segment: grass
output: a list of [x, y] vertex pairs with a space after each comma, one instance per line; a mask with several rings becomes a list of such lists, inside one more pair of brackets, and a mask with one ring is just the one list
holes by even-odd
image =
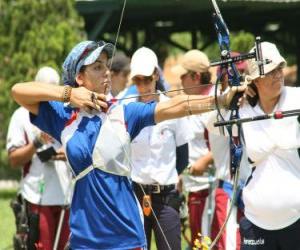
[[1, 190], [0, 193], [0, 222], [1, 220], [0, 227], [0, 249], [3, 250], [8, 250], [13, 249], [12, 240], [13, 235], [15, 231], [15, 224], [13, 212], [9, 205], [11, 200], [16, 194], [16, 190]]
[[[15, 225], [14, 216], [12, 210], [9, 205], [12, 198], [16, 197], [16, 190], [12, 189], [13, 190], [0, 190], [0, 250], [12, 250], [13, 248], [12, 238], [15, 231]], [[154, 235], [152, 237], [151, 250], [155, 250], [157, 249], [155, 244]], [[182, 239], [182, 250], [184, 250], [187, 248], [187, 244], [183, 238]]]

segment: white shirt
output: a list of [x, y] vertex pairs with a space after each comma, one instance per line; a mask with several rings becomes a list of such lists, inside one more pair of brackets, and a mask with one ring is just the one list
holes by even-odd
[[[194, 115], [187, 117], [191, 131], [193, 136], [189, 143], [189, 164], [193, 164], [197, 159], [206, 155], [209, 151], [208, 146], [208, 142], [204, 135], [205, 130], [205, 126], [203, 120], [206, 115], [201, 114], [197, 115]], [[201, 176], [194, 176], [184, 172], [183, 177], [182, 175], [183, 181], [183, 185], [184, 189], [188, 192], [195, 192], [209, 188], [209, 177], [207, 171]]]
[[[211, 133], [209, 133], [209, 137], [210, 149], [213, 155], [214, 163], [214, 165], [216, 169], [215, 177], [224, 181], [232, 183], [232, 180], [230, 172], [230, 149], [229, 138], [222, 135], [218, 135]], [[243, 150], [243, 153], [240, 165], [240, 171], [239, 178], [241, 182], [245, 183], [251, 173], [251, 166], [249, 162], [248, 163], [248, 158], [246, 153], [245, 151], [247, 150]]]
[[[161, 185], [168, 185], [178, 183], [178, 176], [176, 168], [176, 147], [180, 146], [188, 142], [190, 136], [186, 118], [181, 118], [161, 122], [154, 126], [146, 127], [134, 138], [131, 144], [132, 166], [132, 170], [131, 177], [134, 182], [145, 184], [151, 184], [158, 183]], [[169, 98], [161, 94], [160, 97], [160, 103], [169, 99]]]
[[[203, 114], [193, 115], [186, 118], [188, 119], [191, 132], [193, 135], [192, 139], [189, 142], [189, 164], [193, 164], [200, 158], [204, 156], [209, 152], [208, 145], [208, 141], [204, 135], [206, 127], [206, 121], [208, 117], [206, 113]], [[196, 192], [201, 190], [208, 189], [210, 184], [210, 180], [209, 173], [205, 172], [202, 176], [195, 176], [191, 175], [186, 172], [184, 172], [182, 176], [183, 180], [183, 188], [188, 192]], [[208, 96], [214, 95], [215, 88], [211, 88], [209, 91]]]
[[[255, 170], [250, 181], [243, 191], [243, 198], [245, 205], [245, 214], [248, 219], [257, 226], [267, 230], [275, 230], [285, 228], [300, 219], [300, 197], [299, 193], [300, 187], [300, 160], [297, 150], [300, 146], [300, 131], [297, 116], [293, 116], [279, 120], [273, 119], [243, 123], [243, 129], [247, 153], [250, 159], [254, 162]], [[273, 111], [282, 110], [300, 109], [299, 97], [300, 95], [300, 88], [284, 87], [278, 103]], [[241, 118], [250, 117], [265, 114], [258, 104], [253, 108], [248, 103], [239, 109]], [[210, 122], [211, 131], [218, 131], [212, 127], [213, 122]]]
[[[256, 167], [251, 180], [248, 185], [244, 188], [243, 194], [245, 206], [245, 214], [249, 220], [260, 227], [270, 230], [277, 230], [288, 226], [297, 221], [300, 217], [300, 160], [297, 150], [300, 146], [300, 134], [299, 123], [296, 116], [293, 116], [279, 120], [274, 119], [245, 123], [243, 127], [248, 155]], [[285, 87], [278, 103], [274, 110], [284, 110], [300, 109], [299, 99], [300, 95], [300, 88]], [[249, 104], [241, 109], [241, 117], [247, 117], [265, 114], [257, 104], [253, 109]]]
[[127, 94], [128, 88], [127, 86], [126, 88], [121, 91], [115, 96], [114, 97], [110, 91], [106, 96], [106, 98], [108, 101], [116, 99], [117, 100], [116, 103], [117, 104], [125, 105], [133, 101], [137, 101], [136, 96], [138, 95], [137, 93]]
[[[44, 163], [40, 161], [36, 154], [34, 154], [31, 161], [29, 171], [21, 181], [20, 185], [21, 193], [25, 199], [34, 204], [47, 205], [62, 205], [69, 204], [72, 195], [71, 174], [67, 165], [64, 161], [49, 161]], [[6, 147], [8, 151], [14, 148], [18, 148], [24, 146], [34, 139], [39, 130], [35, 126], [30, 123], [29, 113], [24, 107], [20, 107], [13, 114], [10, 122], [7, 137], [7, 143]], [[56, 149], [60, 148], [60, 144], [56, 141], [52, 146]], [[43, 184], [44, 186], [44, 190], [42, 194], [40, 189]]]
[[[106, 96], [106, 98], [108, 101], [114, 99], [122, 99], [126, 93], [128, 89], [129, 88], [126, 88], [121, 91], [115, 96], [114, 97], [110, 91]], [[123, 101], [121, 100], [119, 101], [117, 102], [120, 103]]]

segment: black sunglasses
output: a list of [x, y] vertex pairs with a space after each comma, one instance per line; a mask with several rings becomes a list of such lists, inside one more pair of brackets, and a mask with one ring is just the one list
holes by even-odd
[[142, 82], [148, 82], [146, 83], [151, 82], [152, 82], [154, 78], [153, 74], [152, 76], [135, 77], [132, 79], [133, 83], [138, 84]]

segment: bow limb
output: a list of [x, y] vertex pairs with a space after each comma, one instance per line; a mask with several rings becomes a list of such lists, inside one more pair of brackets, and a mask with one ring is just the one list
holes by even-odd
[[127, 0], [124, 0], [121, 12], [121, 14], [119, 22], [117, 31], [116, 36], [115, 42], [112, 55], [112, 58], [110, 62], [109, 69], [111, 70], [112, 65], [114, 56], [115, 56], [118, 40], [121, 29], [121, 27], [123, 20], [125, 10], [127, 2]]
[[[239, 173], [239, 167], [242, 155], [242, 151], [241, 136], [242, 132], [241, 130], [241, 126], [237, 126], [237, 136], [233, 137], [233, 133], [232, 126], [227, 126], [226, 128], [228, 132], [230, 141], [230, 169], [232, 174], [233, 180], [233, 194], [231, 199], [230, 206], [227, 216], [213, 242], [210, 244], [209, 249], [213, 249], [213, 248], [218, 242], [224, 231], [229, 219], [235, 203], [238, 185]], [[215, 11], [213, 15], [215, 30], [216, 28], [221, 55], [221, 60], [227, 60], [231, 58], [230, 51], [230, 36], [229, 31], [218, 6], [216, 0], [211, 0]], [[240, 86], [240, 76], [238, 71], [234, 62], [231, 61], [227, 64], [221, 65], [221, 70], [222, 74], [218, 77], [216, 85], [215, 98], [218, 115], [224, 123], [225, 120], [221, 114], [218, 103], [217, 98], [217, 86], [220, 82], [222, 75], [226, 73], [228, 76], [228, 81], [230, 86]], [[236, 94], [232, 100], [229, 107], [230, 113], [230, 119], [239, 119], [239, 108], [237, 104], [241, 94]]]

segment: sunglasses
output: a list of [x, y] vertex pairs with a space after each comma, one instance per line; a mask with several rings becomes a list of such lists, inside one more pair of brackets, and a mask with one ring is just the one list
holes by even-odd
[[132, 80], [135, 84], [139, 84], [143, 82], [144, 82], [148, 83], [153, 81], [154, 78], [153, 75], [152, 76], [136, 77], [135, 76]]

